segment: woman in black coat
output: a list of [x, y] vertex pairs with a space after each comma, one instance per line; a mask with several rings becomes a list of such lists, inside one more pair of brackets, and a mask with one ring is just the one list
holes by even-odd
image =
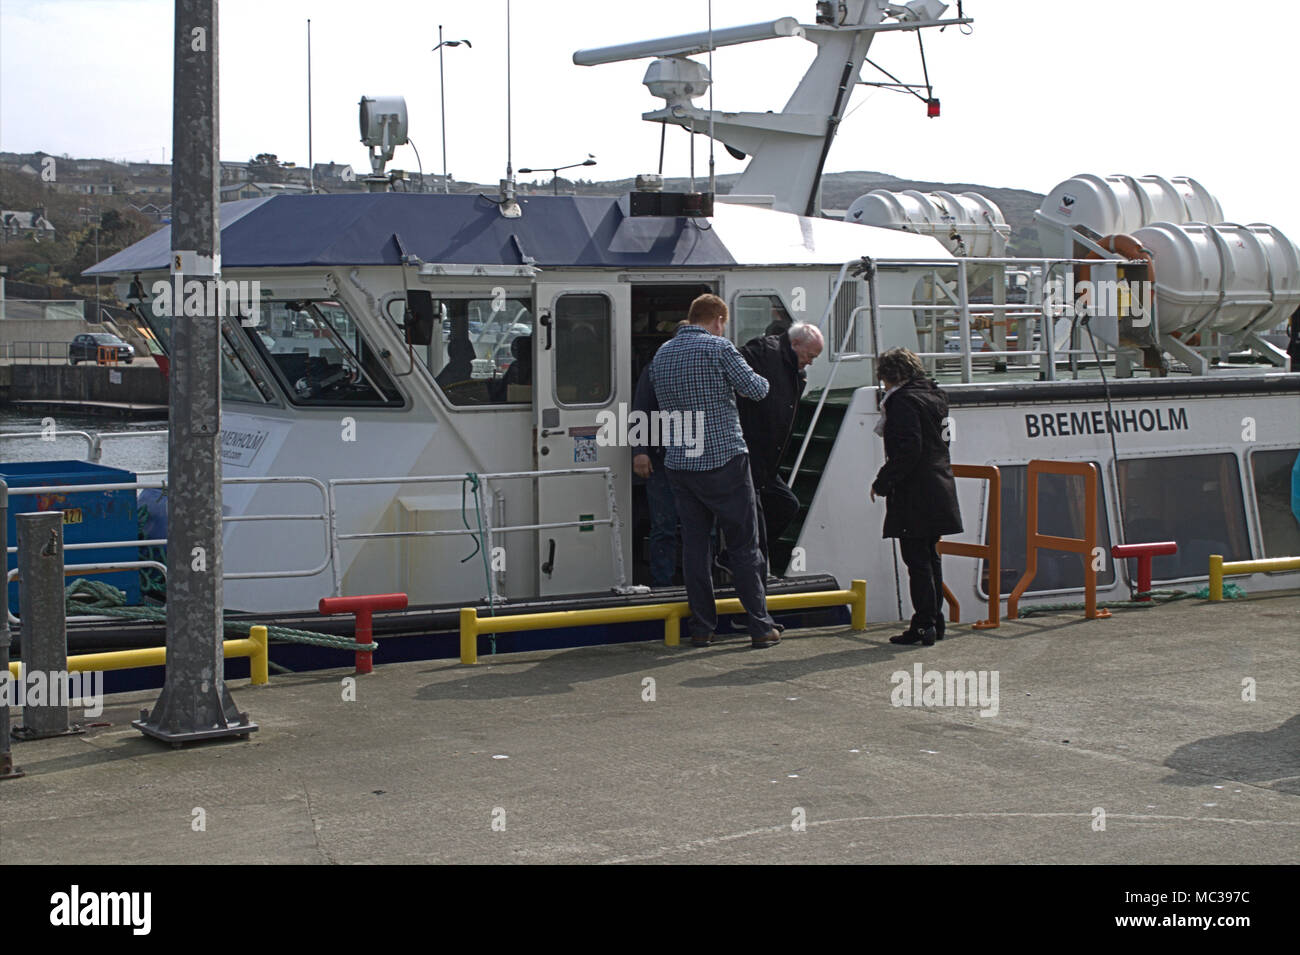
[[886, 498], [886, 516], [882, 536], [898, 538], [900, 551], [909, 573], [910, 593], [914, 612], [908, 630], [890, 639], [892, 643], [933, 645], [944, 634], [942, 569], [937, 547], [940, 537], [963, 531], [945, 434], [949, 402], [933, 380], [926, 377], [920, 358], [906, 349], [894, 348], [883, 353], [877, 361], [877, 375], [887, 391], [881, 403], [882, 420], [876, 431], [883, 436], [887, 461], [878, 473], [870, 491], [873, 502], [879, 496]]

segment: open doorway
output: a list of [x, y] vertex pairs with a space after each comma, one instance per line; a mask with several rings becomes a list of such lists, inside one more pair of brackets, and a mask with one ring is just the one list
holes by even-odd
[[[634, 387], [662, 344], [673, 336], [679, 322], [686, 319], [690, 304], [699, 295], [716, 291], [716, 285], [707, 283], [673, 284], [646, 283], [633, 285], [631, 292], [631, 380]], [[663, 529], [670, 521], [675, 524], [675, 511], [663, 503], [663, 495], [650, 493], [646, 480], [633, 476], [632, 500], [633, 579], [636, 584], [663, 585], [680, 583], [680, 543], [664, 542], [657, 537], [652, 553], [652, 515], [658, 502]]]

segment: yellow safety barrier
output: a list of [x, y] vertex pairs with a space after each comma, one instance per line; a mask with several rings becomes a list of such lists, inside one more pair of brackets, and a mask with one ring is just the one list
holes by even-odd
[[[462, 664], [478, 663], [477, 640], [480, 634], [599, 625], [662, 619], [664, 623], [664, 641], [666, 646], [680, 646], [680, 621], [690, 613], [687, 602], [675, 602], [582, 610], [546, 612], [495, 617], [479, 617], [477, 608], [462, 608], [460, 612], [460, 643]], [[767, 602], [768, 609], [783, 610], [844, 605], [851, 606], [851, 625], [854, 630], [864, 630], [866, 626], [866, 584], [864, 580], [854, 580], [849, 589], [792, 594], [768, 595]], [[716, 601], [717, 614], [740, 614], [743, 610], [738, 598], [727, 598]]]
[[[67, 672], [110, 671], [164, 665], [166, 658], [166, 647], [156, 647], [69, 656], [67, 662]], [[250, 658], [250, 673], [252, 685], [266, 685], [269, 681], [269, 655], [267, 629], [263, 626], [253, 626], [248, 638], [223, 641], [223, 655], [226, 659], [244, 657]], [[11, 676], [17, 680], [20, 675], [21, 662], [13, 662], [8, 665]]]
[[1222, 555], [1211, 555], [1209, 559], [1209, 601], [1219, 601], [1223, 600], [1223, 577], [1229, 576], [1288, 570], [1300, 570], [1300, 557], [1288, 557], [1229, 562], [1225, 563]]

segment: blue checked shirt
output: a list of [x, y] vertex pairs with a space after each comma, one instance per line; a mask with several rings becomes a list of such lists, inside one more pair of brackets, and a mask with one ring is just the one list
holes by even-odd
[[[729, 340], [712, 334], [698, 325], [684, 325], [678, 329], [674, 337], [660, 347], [651, 365], [651, 380], [661, 413], [680, 412], [689, 441], [678, 440], [682, 433], [675, 428], [668, 436], [661, 431], [660, 439], [666, 446], [665, 466], [673, 470], [703, 471], [716, 469], [747, 450], [736, 407], [735, 393], [756, 401], [763, 399], [769, 390], [769, 381], [754, 372]], [[703, 427], [697, 431], [696, 424], [700, 419], [696, 412], [703, 414]]]

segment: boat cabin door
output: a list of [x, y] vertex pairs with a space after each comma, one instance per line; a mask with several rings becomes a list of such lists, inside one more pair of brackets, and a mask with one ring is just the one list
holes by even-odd
[[[628, 283], [580, 285], [572, 282], [537, 282], [533, 291], [538, 318], [533, 335], [535, 468], [541, 472], [610, 467], [614, 473], [617, 506], [624, 522], [630, 510], [630, 454], [613, 428], [600, 435], [599, 412], [608, 410], [618, 419], [618, 402], [630, 402], [629, 371], [620, 367], [618, 356], [626, 351], [630, 295]], [[610, 524], [596, 522], [610, 517], [609, 495], [604, 475], [559, 474], [536, 480], [537, 560], [540, 595], [605, 591], [615, 584], [615, 565]], [[621, 530], [622, 559], [630, 582], [630, 534], [625, 525]]]

